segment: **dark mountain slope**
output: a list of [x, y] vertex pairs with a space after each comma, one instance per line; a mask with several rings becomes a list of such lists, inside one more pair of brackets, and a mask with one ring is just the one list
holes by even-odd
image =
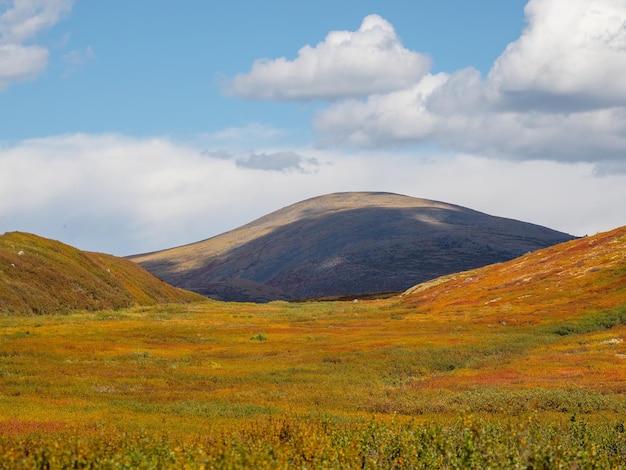
[[115, 309], [137, 305], [149, 305], [172, 302], [189, 302], [203, 299], [198, 295], [175, 288], [163, 282], [130, 261], [105, 254], [85, 252], [59, 242], [24, 233], [12, 232], [0, 236], [0, 313], [19, 314], [32, 314], [63, 313], [73, 310], [90, 310]]
[[338, 193], [311, 199], [286, 207], [230, 232], [196, 243], [172, 249], [129, 257], [166, 282], [219, 300], [264, 301], [279, 299], [293, 300], [318, 297], [351, 296], [402, 291], [416, 283], [444, 275], [514, 258], [527, 252], [572, 239], [569, 235], [524, 222], [491, 216], [455, 205], [387, 193]]

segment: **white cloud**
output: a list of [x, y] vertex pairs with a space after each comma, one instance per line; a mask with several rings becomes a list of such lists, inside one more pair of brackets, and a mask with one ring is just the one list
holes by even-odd
[[41, 73], [47, 65], [48, 53], [47, 49], [37, 46], [25, 46], [14, 44], [0, 44], [0, 91], [12, 83], [25, 80], [32, 79]]
[[603, 110], [564, 114], [559, 114], [532, 112], [505, 112], [480, 114], [475, 116], [461, 115], [449, 120], [440, 128], [438, 138], [439, 142], [455, 149], [502, 158], [539, 160], [544, 159], [567, 162], [604, 162], [624, 159], [626, 148], [626, 115], [623, 109], [607, 109]]
[[70, 11], [72, 4], [72, 0], [13, 0], [0, 16], [0, 91], [12, 83], [34, 78], [45, 69], [48, 59], [48, 51], [46, 47], [26, 43], [31, 40], [41, 31], [51, 27], [66, 13]]
[[565, 111], [626, 104], [626, 41], [626, 3], [622, 0], [530, 0], [525, 9], [528, 25], [520, 38], [508, 46], [496, 62], [487, 80], [502, 93], [517, 101], [534, 99], [533, 106], [561, 109], [565, 106]]
[[13, 0], [11, 7], [6, 9], [0, 16], [0, 42], [5, 43], [22, 43], [33, 38], [36, 34], [45, 29], [52, 27], [62, 16], [70, 11], [72, 6], [73, 0]]
[[451, 74], [427, 75], [412, 85], [393, 92], [372, 94], [364, 101], [354, 99], [338, 102], [318, 113], [313, 121], [320, 145], [346, 145], [367, 148], [378, 148], [426, 142], [436, 143], [442, 148], [499, 158], [518, 160], [547, 159], [566, 162], [602, 162], [604, 170], [597, 169], [597, 174], [606, 174], [607, 169], [621, 171], [626, 154], [626, 69], [626, 3], [620, 0], [531, 0], [526, 7], [528, 26], [518, 40], [509, 45], [496, 62], [486, 78], [471, 67]]
[[[314, 172], [261, 171], [237, 165], [238, 155], [229, 154], [225, 159], [207, 157], [214, 149], [202, 152], [193, 147], [161, 138], [136, 139], [118, 135], [88, 135], [76, 134], [24, 141], [0, 148], [0, 232], [21, 230], [60, 240], [80, 248], [122, 255], [154, 250], [196, 241], [230, 230], [280, 208], [313, 196], [340, 191], [386, 191], [450, 202], [492, 214], [533, 222], [578, 235], [611, 229], [625, 224], [623, 202], [626, 198], [626, 174], [596, 178], [592, 164], [568, 165], [544, 161], [522, 162], [498, 161], [466, 155], [444, 158], [434, 156], [429, 159], [410, 153], [386, 153], [383, 159], [379, 153], [361, 152], [357, 154], [306, 148], [291, 150], [303, 162], [316, 162]], [[290, 153], [287, 149], [260, 149], [253, 152], [257, 156]]]
[[[436, 142], [441, 148], [506, 159], [525, 160], [543, 159], [567, 162], [585, 161], [592, 162], [623, 161], [626, 155], [626, 108], [612, 108], [573, 113], [544, 113], [536, 111], [521, 112], [487, 109], [484, 103], [478, 103], [475, 112], [471, 112], [460, 99], [458, 112], [454, 112], [450, 103], [450, 109], [433, 108], [431, 100], [435, 95], [418, 95], [419, 84], [412, 89], [385, 95], [376, 95], [363, 102], [353, 100], [341, 102], [318, 113], [313, 122], [320, 145], [347, 145], [365, 148], [382, 148], [424, 142]], [[454, 100], [449, 96], [444, 97], [449, 100]]]
[[370, 15], [364, 19], [358, 31], [333, 31], [321, 42], [314, 47], [306, 45], [298, 51], [298, 57], [292, 61], [283, 57], [272, 60], [256, 60], [249, 73], [237, 75], [231, 82], [227, 92], [251, 99], [289, 100], [334, 99], [365, 96], [372, 93], [401, 89], [417, 81], [428, 72], [430, 61], [428, 57], [404, 48], [395, 31], [389, 22], [377, 15]]
[[319, 112], [313, 120], [313, 124], [322, 145], [337, 144], [347, 144], [358, 147], [369, 148], [391, 146], [424, 140], [432, 137], [437, 127], [437, 117], [425, 109], [429, 96], [448, 79], [444, 73], [436, 75], [428, 75], [412, 87], [387, 94], [376, 94], [368, 97], [366, 101], [356, 100], [345, 100]]

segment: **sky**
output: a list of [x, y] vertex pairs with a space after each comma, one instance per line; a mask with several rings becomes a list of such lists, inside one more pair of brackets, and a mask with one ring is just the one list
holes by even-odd
[[0, 0], [0, 233], [19, 230], [59, 240], [79, 248], [123, 256], [191, 243], [231, 230], [278, 209], [314, 196], [343, 191], [384, 191], [456, 204], [490, 214], [538, 224], [579, 236], [626, 226], [626, 0], [442, 0], [437, 2], [418, 0], [319, 0], [315, 2], [233, 0], [228, 2], [144, 0], [95, 2], [86, 0]]

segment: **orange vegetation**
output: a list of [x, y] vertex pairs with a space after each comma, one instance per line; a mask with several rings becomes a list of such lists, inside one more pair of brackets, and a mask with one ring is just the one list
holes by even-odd
[[446, 277], [414, 287], [400, 297], [354, 302], [269, 303], [264, 304], [205, 302], [134, 307], [118, 311], [75, 311], [62, 315], [0, 316], [0, 434], [64, 433], [63, 429], [81, 429], [87, 434], [115, 428], [120, 433], [166, 432], [173, 440], [217, 430], [249, 429], [251, 422], [283, 416], [305, 436], [299, 417], [314, 417], [318, 422], [356, 422], [374, 415], [381, 419], [436, 419], [446, 423], [466, 410], [500, 418], [539, 412], [546, 421], [556, 416], [584, 414], [600, 421], [622, 419], [626, 409], [626, 228], [577, 240], [529, 254], [512, 261]]
[[0, 313], [17, 314], [38, 314], [65, 313], [71, 310], [97, 310], [125, 308], [135, 305], [151, 305], [170, 302], [186, 302], [202, 300], [200, 296], [178, 289], [164, 283], [129, 261], [109, 255], [81, 251], [59, 242], [24, 233], [12, 232], [0, 236]]

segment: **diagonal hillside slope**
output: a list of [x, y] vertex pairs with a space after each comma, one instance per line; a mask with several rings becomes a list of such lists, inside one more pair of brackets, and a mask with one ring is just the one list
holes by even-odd
[[[626, 226], [612, 231], [568, 242], [534, 252], [508, 262], [442, 277], [413, 287], [394, 300], [394, 310], [405, 312], [422, 325], [436, 319], [440, 324], [438, 338], [447, 345], [454, 344], [462, 348], [462, 337], [470, 336], [472, 341], [465, 356], [457, 352], [457, 362], [448, 362], [455, 373], [430, 377], [419, 382], [419, 387], [440, 390], [481, 390], [495, 386], [527, 389], [532, 386], [545, 389], [562, 388], [625, 392], [626, 338]], [[480, 358], [481, 345], [496, 342], [500, 338], [502, 342]]]
[[402, 291], [418, 282], [444, 275], [514, 258], [527, 252], [572, 239], [569, 235], [532, 224], [493, 216], [450, 204], [394, 194], [358, 192], [332, 194], [314, 198], [286, 207], [230, 232], [197, 243], [162, 251], [129, 257], [166, 282], [220, 300], [256, 301], [285, 300], [340, 296], [354, 296]]
[[25, 233], [11, 232], [0, 236], [0, 313], [23, 314], [61, 313], [76, 309], [85, 310], [116, 309], [136, 305], [148, 305], [171, 302], [187, 302], [203, 299], [198, 295], [169, 286], [128, 260], [104, 254], [84, 252], [62, 243]]
[[466, 315], [477, 314], [483, 317], [490, 315], [499, 315], [505, 323], [508, 315], [514, 313], [517, 322], [527, 314], [529, 323], [554, 318], [573, 318], [580, 314], [603, 310], [626, 304], [626, 226], [612, 231], [563, 243], [527, 254], [511, 261], [442, 277], [414, 286], [401, 295], [402, 302], [424, 311], [449, 315], [461, 314]]

